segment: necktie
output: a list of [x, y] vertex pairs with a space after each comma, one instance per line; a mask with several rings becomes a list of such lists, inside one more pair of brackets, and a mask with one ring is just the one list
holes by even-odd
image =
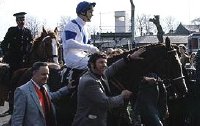
[[42, 86], [40, 86], [40, 90], [42, 94], [44, 105], [45, 111], [44, 109], [45, 113], [45, 117], [46, 115], [47, 114], [49, 110], [49, 106], [47, 98], [44, 87]]
[[45, 110], [44, 111], [46, 123], [46, 126], [55, 126], [56, 125], [55, 120], [51, 106], [51, 104], [49, 100], [46, 92], [43, 86], [40, 86], [40, 90], [42, 94], [44, 104], [44, 108]]

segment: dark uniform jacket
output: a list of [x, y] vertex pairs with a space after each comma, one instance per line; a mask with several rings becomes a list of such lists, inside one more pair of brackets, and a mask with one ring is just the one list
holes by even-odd
[[2, 40], [1, 46], [4, 56], [4, 62], [9, 63], [10, 66], [13, 67], [21, 67], [22, 64], [24, 59], [28, 54], [30, 50], [32, 43], [33, 38], [32, 37], [31, 32], [30, 30], [26, 28], [20, 29], [16, 26], [17, 27], [10, 27], [8, 30], [8, 31], [5, 36], [3, 42]]

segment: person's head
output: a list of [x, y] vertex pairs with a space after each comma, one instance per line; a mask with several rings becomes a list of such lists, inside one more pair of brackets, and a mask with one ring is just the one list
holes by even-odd
[[25, 22], [25, 14], [27, 13], [23, 12], [18, 12], [20, 13], [16, 13], [12, 15], [16, 17], [16, 19], [17, 25], [22, 28], [24, 26]]
[[99, 52], [97, 53], [95, 53], [91, 55], [88, 61], [88, 68], [93, 72], [99, 75], [102, 75], [107, 66], [107, 55], [105, 53]]
[[182, 53], [186, 53], [186, 49], [185, 45], [181, 44], [177, 47], [179, 47], [179, 52]]
[[41, 85], [47, 83], [48, 78], [49, 74], [49, 70], [48, 65], [46, 62], [35, 62], [32, 67], [31, 70], [32, 68], [32, 76], [33, 74], [32, 78], [36, 83]]
[[194, 52], [192, 52], [189, 59], [190, 59], [190, 62], [194, 62], [194, 61], [196, 57], [196, 53]]
[[93, 8], [95, 7], [96, 3], [95, 2], [91, 3], [86, 1], [83, 1], [79, 3], [76, 8], [76, 12], [78, 16], [86, 22], [90, 22], [91, 20], [92, 15], [93, 17], [93, 10], [94, 12]]

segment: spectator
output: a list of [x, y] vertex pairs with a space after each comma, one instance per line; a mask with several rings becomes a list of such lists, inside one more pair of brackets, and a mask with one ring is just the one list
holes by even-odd
[[186, 51], [186, 49], [185, 45], [181, 44], [177, 47], [179, 47], [179, 51], [181, 55], [180, 56], [180, 60], [182, 64], [183, 67], [185, 67], [186, 63], [189, 63], [189, 57]]
[[194, 52], [192, 53], [191, 54], [189, 58], [190, 64], [190, 68], [191, 68], [195, 69], [196, 67], [196, 53]]

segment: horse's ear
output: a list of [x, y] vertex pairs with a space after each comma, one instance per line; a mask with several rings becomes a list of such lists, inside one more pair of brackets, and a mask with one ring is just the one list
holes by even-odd
[[171, 45], [171, 43], [169, 37], [166, 37], [165, 42], [167, 49], [170, 49]]
[[57, 26], [54, 30], [54, 33], [58, 34], [58, 29]]
[[42, 32], [46, 34], [47, 34], [47, 32], [45, 28], [44, 29], [44, 25], [42, 28]]

